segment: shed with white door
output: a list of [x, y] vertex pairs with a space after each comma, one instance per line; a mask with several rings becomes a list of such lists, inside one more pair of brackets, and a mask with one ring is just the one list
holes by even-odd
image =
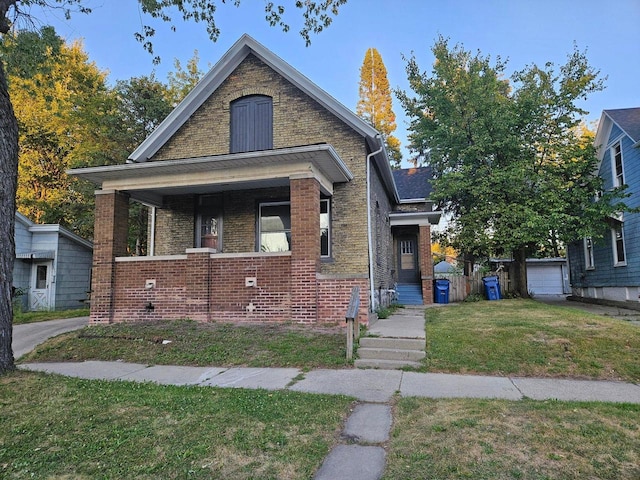
[[80, 308], [86, 306], [90, 284], [93, 248], [92, 243], [57, 224], [36, 224], [20, 213], [16, 213], [15, 232], [16, 254], [13, 276], [13, 285], [19, 295], [17, 299], [22, 310], [60, 310]]

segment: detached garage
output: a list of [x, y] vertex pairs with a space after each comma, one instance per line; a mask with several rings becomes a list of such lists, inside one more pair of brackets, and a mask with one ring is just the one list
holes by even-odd
[[568, 282], [568, 271], [566, 258], [556, 258], [552, 259], [527, 259], [527, 277], [528, 291], [534, 295], [560, 295], [570, 293]]
[[[545, 259], [527, 259], [527, 289], [533, 295], [561, 295], [570, 293], [567, 260], [564, 258], [549, 258]], [[494, 270], [504, 269], [508, 271], [512, 260], [508, 259], [492, 259], [491, 262]]]

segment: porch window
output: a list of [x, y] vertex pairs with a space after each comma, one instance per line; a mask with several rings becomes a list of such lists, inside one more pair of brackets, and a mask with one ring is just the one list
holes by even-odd
[[614, 266], [622, 266], [626, 265], [626, 255], [625, 248], [624, 231], [623, 222], [616, 221], [614, 225], [611, 230], [612, 234], [613, 255], [614, 261]]
[[592, 237], [588, 237], [584, 239], [584, 244], [585, 260], [586, 268], [590, 270], [595, 268], [594, 258], [593, 243]]
[[260, 252], [279, 252], [290, 251], [291, 247], [291, 229], [290, 202], [280, 202], [276, 203], [266, 203], [260, 204], [259, 221]]
[[[259, 251], [264, 252], [279, 252], [290, 251], [291, 247], [291, 229], [290, 202], [266, 202], [259, 205]], [[320, 241], [321, 257], [330, 257], [331, 233], [330, 199], [320, 199]]]
[[320, 202], [320, 237], [321, 257], [330, 257], [330, 247], [331, 243], [330, 232], [330, 199], [322, 199]]
[[621, 146], [621, 142], [618, 142], [612, 146], [611, 151], [612, 163], [613, 179], [613, 183], [614, 187], [619, 187], [624, 185], [624, 173], [622, 151]]
[[273, 109], [271, 97], [262, 95], [250, 95], [231, 102], [230, 109], [230, 153], [237, 153], [273, 149]]

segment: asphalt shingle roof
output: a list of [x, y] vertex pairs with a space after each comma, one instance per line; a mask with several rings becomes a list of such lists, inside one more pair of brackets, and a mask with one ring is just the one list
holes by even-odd
[[431, 186], [432, 174], [431, 167], [416, 167], [418, 168], [398, 169], [393, 170], [393, 174], [400, 199], [428, 199], [432, 192], [432, 184]]
[[605, 113], [628, 135], [629, 135], [634, 142], [640, 141], [640, 108], [626, 108], [624, 109], [617, 109], [605, 110]]

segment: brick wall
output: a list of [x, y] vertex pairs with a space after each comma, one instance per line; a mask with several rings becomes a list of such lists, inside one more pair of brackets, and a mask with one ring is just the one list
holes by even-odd
[[169, 196], [165, 197], [163, 207], [156, 210], [156, 222], [155, 255], [170, 255], [183, 254], [187, 248], [194, 248], [195, 222], [195, 198], [192, 194], [182, 196]]
[[[135, 322], [187, 318], [199, 321], [271, 322], [287, 322], [291, 320], [290, 279], [290, 254], [242, 256], [212, 255], [205, 249], [195, 249], [188, 254], [155, 260], [139, 259], [116, 262], [117, 281], [114, 288], [115, 322]], [[256, 287], [245, 287], [245, 277], [257, 278]], [[145, 289], [145, 280], [156, 280], [155, 289]], [[154, 310], [145, 308], [150, 302]]]
[[371, 198], [370, 206], [373, 231], [372, 245], [374, 261], [373, 265], [374, 269], [374, 289], [382, 288], [384, 290], [394, 287], [394, 282], [392, 272], [394, 268], [394, 258], [393, 239], [389, 219], [389, 214], [392, 210], [391, 202], [382, 182], [379, 171], [376, 166], [371, 169], [371, 184], [370, 188]]
[[113, 304], [113, 292], [116, 276], [113, 262], [115, 257], [125, 255], [127, 251], [128, 213], [129, 196], [119, 192], [110, 192], [104, 191], [96, 195], [95, 207], [96, 211], [95, 218], [93, 260], [91, 290], [92, 289], [90, 318], [92, 323], [108, 323], [112, 320]]
[[368, 324], [369, 297], [368, 293], [369, 289], [369, 283], [367, 277], [353, 278], [325, 275], [318, 275], [318, 295], [319, 299], [318, 312], [318, 316], [319, 322], [339, 323], [345, 321], [345, 315], [350, 300], [352, 288], [356, 286], [360, 286], [360, 305], [358, 319], [361, 324]]
[[[292, 318], [292, 293], [291, 254], [210, 255], [206, 249], [195, 249], [190, 254], [154, 259], [128, 258], [115, 262], [117, 281], [114, 285], [114, 322], [139, 322], [188, 318], [199, 321], [266, 322], [290, 322]], [[326, 324], [343, 324], [353, 286], [361, 286], [359, 318], [360, 323], [368, 322], [368, 279], [364, 277], [317, 275], [315, 279], [308, 279], [318, 295], [316, 322]], [[247, 277], [256, 279], [256, 287], [247, 287], [244, 282]], [[145, 289], [146, 280], [155, 280], [155, 288]], [[150, 304], [154, 307], [151, 311], [145, 307]]]
[[419, 254], [421, 275], [423, 299], [424, 304], [433, 304], [433, 262], [431, 252], [431, 242], [430, 225], [423, 225], [419, 227], [419, 236], [418, 240], [419, 246]]

